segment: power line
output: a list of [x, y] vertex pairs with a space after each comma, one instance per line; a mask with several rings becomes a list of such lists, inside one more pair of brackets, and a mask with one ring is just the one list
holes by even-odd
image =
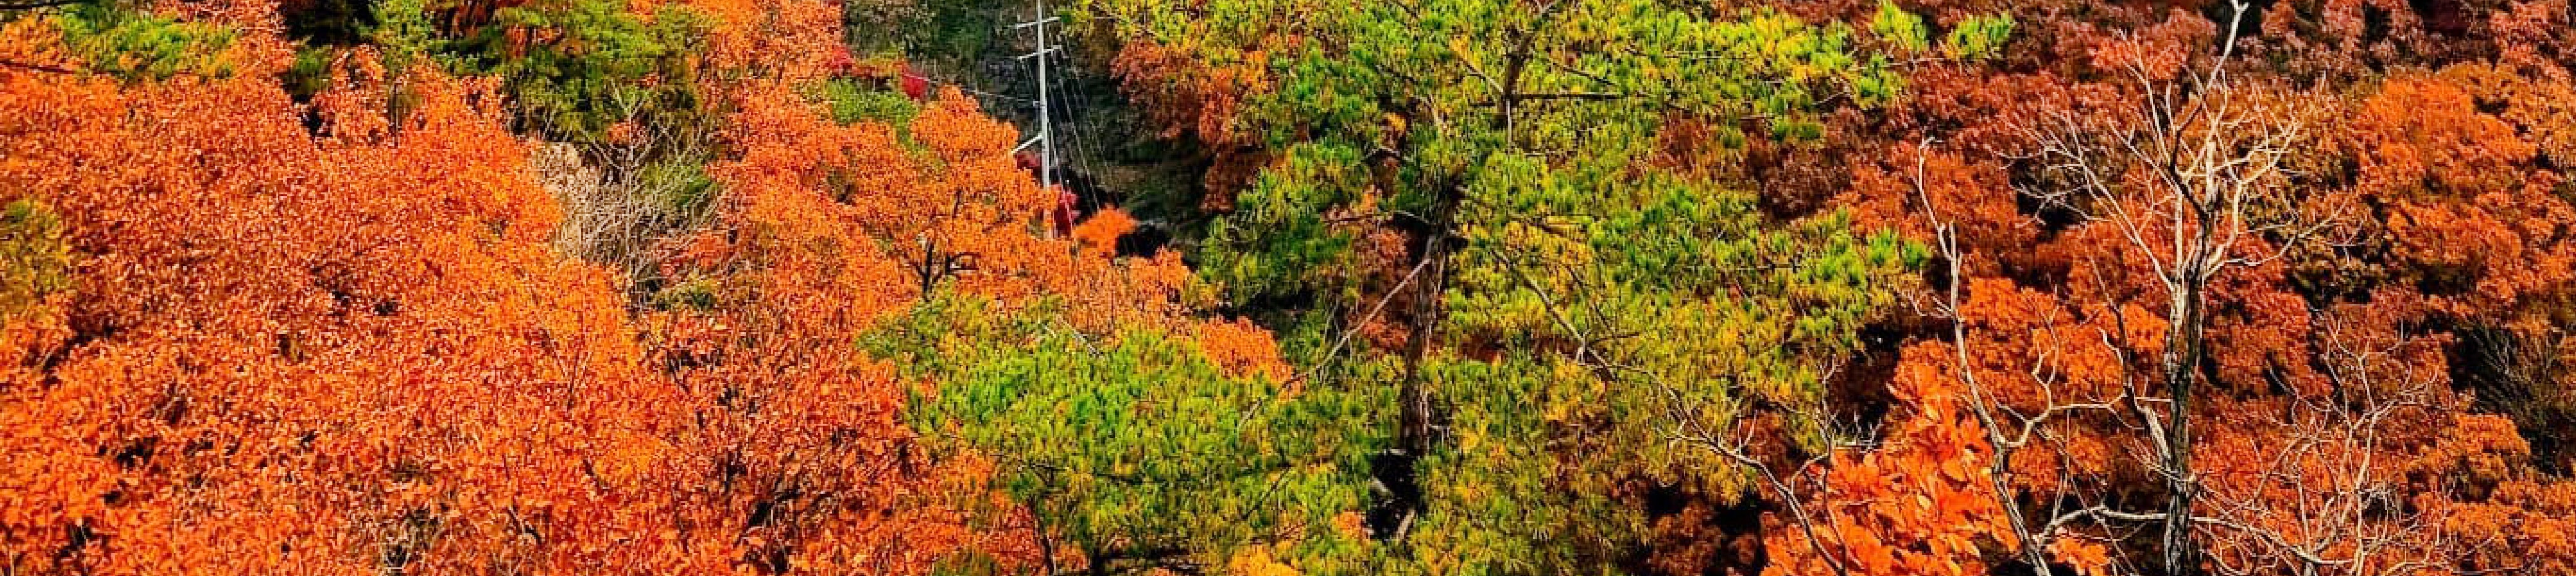
[[968, 87], [964, 83], [906, 72], [899, 75], [904, 79], [919, 80], [927, 84], [944, 85], [956, 88], [962, 92], [982, 97], [1009, 100], [1022, 103], [1035, 103], [1035, 100], [1017, 96], [987, 92]]
[[1091, 115], [1097, 108], [1079, 108], [1074, 117], [1081, 119], [1085, 130], [1075, 132], [1073, 140], [1080, 152], [1078, 159], [1092, 180], [1094, 192], [1101, 197], [1091, 198], [1096, 205], [1108, 204], [1110, 198], [1106, 196], [1108, 190], [1102, 187], [1101, 178], [1108, 175], [1101, 169], [1106, 157], [1103, 153], [1103, 141], [1098, 133], [1087, 131], [1102, 126]]

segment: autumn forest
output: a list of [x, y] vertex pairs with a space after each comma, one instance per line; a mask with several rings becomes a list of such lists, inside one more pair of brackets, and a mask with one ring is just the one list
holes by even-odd
[[2576, 5], [2552, 0], [0, 0], [0, 575], [677, 574], [1291, 576], [2576, 576]]

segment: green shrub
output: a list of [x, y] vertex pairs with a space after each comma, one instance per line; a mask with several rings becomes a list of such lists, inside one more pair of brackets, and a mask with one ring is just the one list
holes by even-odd
[[1363, 544], [1331, 528], [1332, 519], [1368, 506], [1367, 458], [1384, 444], [1377, 407], [1391, 405], [1385, 387], [1345, 388], [1319, 381], [1296, 387], [1264, 375], [1231, 373], [1211, 357], [1201, 340], [1182, 333], [1130, 329], [1095, 335], [1078, 332], [1049, 301], [1013, 311], [979, 298], [940, 294], [863, 335], [859, 346], [937, 388], [917, 390], [905, 412], [934, 454], [974, 451], [999, 459], [990, 487], [1013, 497], [1068, 546], [1121, 573], [1184, 566], [1221, 565], [1239, 551], [1287, 542], [1286, 555], [1316, 563], [1351, 559]]
[[652, 303], [657, 310], [676, 310], [683, 309], [701, 311], [714, 310], [718, 303], [717, 291], [719, 287], [713, 279], [705, 278], [696, 278], [672, 284], [653, 293], [651, 299]]
[[340, 52], [333, 47], [300, 47], [291, 66], [281, 76], [281, 82], [287, 92], [302, 101], [318, 94], [329, 87], [331, 79], [330, 65]]
[[21, 199], [0, 207], [0, 318], [12, 317], [42, 302], [48, 295], [71, 288], [69, 276], [70, 252], [66, 243], [60, 238], [61, 226], [55, 214], [40, 202]]
[[388, 68], [397, 69], [424, 61], [460, 75], [498, 76], [522, 129], [557, 141], [603, 142], [609, 127], [626, 119], [667, 125], [704, 123], [709, 115], [694, 87], [690, 55], [702, 51], [711, 20], [686, 7], [664, 6], [649, 19], [632, 15], [621, 0], [540, 0], [497, 11], [491, 24], [451, 34], [440, 29], [424, 0], [385, 0], [377, 6], [372, 38], [385, 51]]
[[698, 159], [674, 158], [646, 165], [639, 176], [640, 188], [654, 196], [647, 199], [669, 214], [679, 215], [683, 220], [693, 220], [704, 213], [718, 192], [717, 183], [705, 173], [703, 162]]
[[182, 74], [213, 78], [230, 77], [235, 66], [221, 55], [239, 33], [227, 27], [207, 23], [181, 22], [109, 4], [82, 3], [56, 14], [52, 20], [61, 32], [65, 47], [91, 70], [133, 80], [162, 80]]
[[827, 105], [835, 121], [843, 125], [866, 121], [881, 122], [897, 126], [907, 125], [919, 112], [919, 105], [900, 91], [886, 90], [858, 80], [835, 78], [811, 85], [804, 91], [809, 99]]

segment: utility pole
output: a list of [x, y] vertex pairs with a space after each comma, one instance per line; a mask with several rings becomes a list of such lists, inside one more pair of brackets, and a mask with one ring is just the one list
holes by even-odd
[[1034, 29], [1037, 50], [1019, 58], [1024, 59], [1036, 58], [1038, 134], [1030, 141], [1019, 146], [1023, 150], [1033, 143], [1040, 147], [1039, 179], [1046, 190], [1053, 191], [1056, 185], [1054, 174], [1055, 156], [1051, 117], [1050, 54], [1060, 49], [1049, 43], [1046, 26], [1059, 20], [1048, 12], [1045, 0], [1036, 0], [1036, 20], [1015, 25], [1014, 29]]

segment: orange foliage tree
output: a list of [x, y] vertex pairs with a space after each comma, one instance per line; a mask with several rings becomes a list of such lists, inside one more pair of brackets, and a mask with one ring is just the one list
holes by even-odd
[[[2030, 60], [1920, 69], [1915, 94], [1896, 106], [1882, 159], [1858, 163], [1844, 205], [1939, 248], [1944, 260], [1919, 300], [1929, 327], [1901, 349], [1892, 389], [1921, 390], [1915, 379], [1941, 378], [1961, 414], [1945, 423], [1982, 435], [1975, 481], [2009, 521], [1915, 527], [1899, 541], [1928, 542], [1944, 528], [1991, 534], [1965, 562], [2022, 555], [2011, 563], [2055, 573], [2446, 574], [2562, 567], [2567, 555], [2526, 535], [2563, 533], [2565, 484], [2532, 469], [2532, 450], [2502, 417], [2479, 413], [2493, 386], [2453, 378], [2495, 370], [2545, 382], [2555, 315], [2567, 277], [2558, 229], [2568, 220], [2556, 170], [2538, 162], [2552, 129], [2519, 118], [2552, 117], [2551, 77], [2529, 52], [2432, 74], [2402, 73], [2353, 97], [2256, 87], [2318, 63], [2347, 73], [2390, 60], [2444, 57], [2395, 49], [2301, 60], [2215, 62], [2230, 48], [2262, 54], [2307, 13], [2281, 2], [2250, 42], [2229, 42], [2226, 5], [2214, 26], [2200, 15], [2126, 4], [2083, 17], [2031, 14], [2038, 37], [2015, 40]], [[1868, 492], [1835, 479], [1840, 467], [1900, 460], [1926, 425], [1901, 411], [1888, 422], [1885, 447], [1831, 461], [1813, 499]], [[2206, 185], [2243, 186], [2258, 193], [2221, 206], [2157, 193]], [[2218, 260], [2199, 289], [2172, 281], [2194, 254]], [[2280, 120], [2314, 130], [2298, 147], [2260, 140]], [[2168, 122], [2140, 133], [2115, 121], [2139, 113]], [[2229, 179], [2232, 171], [2278, 165], [2269, 182]], [[1826, 557], [1863, 558], [1825, 529]], [[2194, 502], [2180, 512], [2143, 505], [2187, 492]], [[2164, 155], [2173, 142], [2207, 139], [2221, 145]], [[2528, 11], [2496, 15], [2495, 27], [2549, 16]], [[1792, 573], [1817, 573], [1815, 560], [1792, 554]], [[1775, 533], [1772, 554], [1797, 551], [1797, 541]], [[2215, 151], [2222, 163], [2174, 163]], [[2392, 33], [2387, 46], [2431, 41]], [[2134, 30], [2117, 36], [2086, 33], [2106, 27]], [[1941, 490], [1898, 483], [1928, 498]], [[1890, 572], [1856, 562], [1852, 573]]]
[[356, 74], [321, 107], [327, 128], [316, 138], [294, 120], [296, 107], [269, 77], [123, 86], [108, 78], [11, 72], [2, 77], [10, 200], [38, 203], [60, 215], [70, 286], [12, 325], [15, 368], [6, 387], [8, 517], [0, 526], [13, 570], [74, 570], [125, 573], [373, 571], [383, 567], [647, 570], [687, 566], [668, 516], [641, 515], [682, 479], [661, 457], [686, 440], [673, 390], [647, 373], [607, 275], [549, 252], [555, 205], [526, 178], [524, 147], [499, 129], [489, 83], [418, 76], [419, 105], [395, 139], [379, 114], [327, 104], [383, 97]]

